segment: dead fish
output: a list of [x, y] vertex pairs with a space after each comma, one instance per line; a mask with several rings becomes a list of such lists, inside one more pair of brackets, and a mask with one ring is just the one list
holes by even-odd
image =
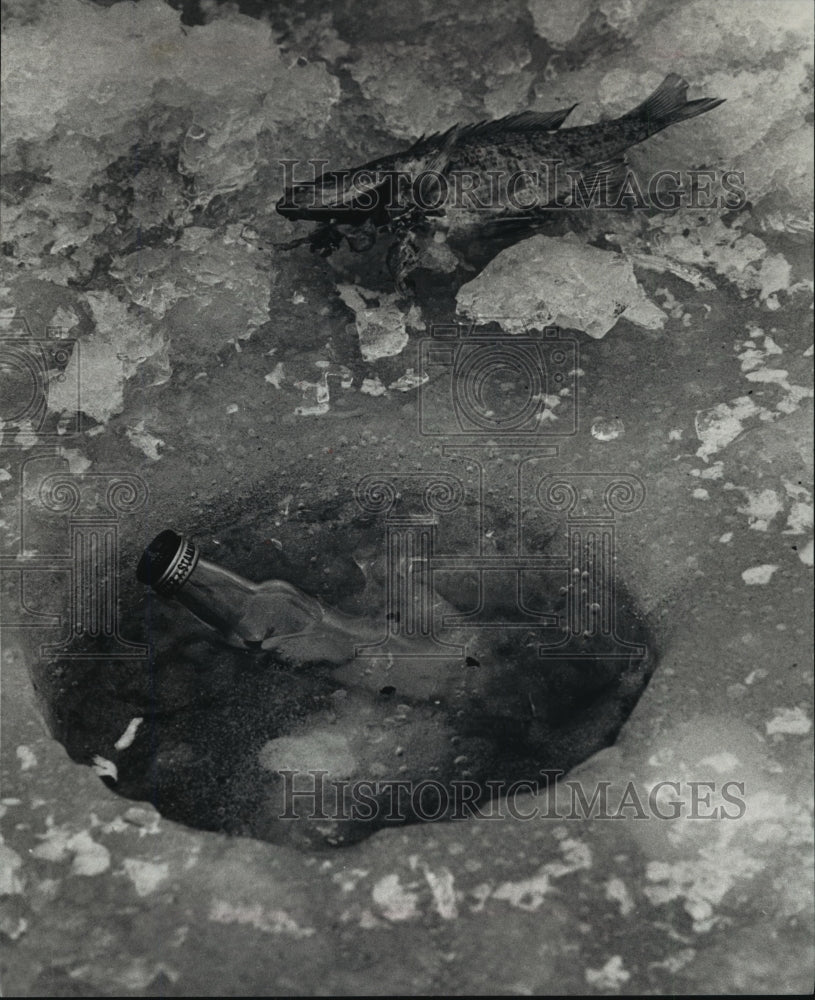
[[312, 220], [323, 225], [309, 237], [283, 246], [291, 247], [307, 241], [315, 251], [331, 253], [345, 238], [353, 250], [363, 251], [373, 245], [380, 230], [397, 234], [388, 260], [400, 289], [416, 260], [417, 235], [429, 219], [449, 216], [459, 210], [474, 212], [484, 219], [525, 217], [575, 205], [575, 194], [590, 199], [604, 196], [623, 180], [626, 173], [625, 151], [671, 125], [710, 111], [724, 102], [716, 98], [687, 101], [688, 81], [671, 73], [647, 99], [619, 118], [579, 127], [560, 128], [575, 106], [552, 112], [524, 112], [492, 121], [483, 121], [422, 137], [404, 152], [384, 156], [348, 170], [324, 172], [312, 182], [291, 185], [277, 204], [277, 211], [286, 218]]

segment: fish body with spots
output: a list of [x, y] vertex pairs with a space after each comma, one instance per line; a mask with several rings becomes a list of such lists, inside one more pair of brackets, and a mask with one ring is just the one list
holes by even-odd
[[398, 251], [391, 265], [398, 282], [413, 262], [408, 246], [418, 230], [430, 220], [454, 216], [462, 211], [489, 221], [543, 215], [555, 208], [574, 206], [578, 197], [590, 200], [620, 188], [626, 175], [626, 150], [666, 128], [717, 108], [723, 101], [713, 98], [687, 101], [688, 81], [671, 73], [649, 97], [622, 117], [583, 126], [562, 127], [573, 108], [549, 112], [523, 112], [497, 120], [459, 126], [422, 138], [404, 152], [384, 156], [348, 170], [325, 172], [311, 182], [291, 184], [277, 204], [277, 211], [288, 219], [320, 222], [320, 228], [308, 237], [283, 246], [292, 247], [304, 242], [324, 254], [331, 253], [345, 238], [353, 251], [369, 250], [381, 230], [396, 233]]

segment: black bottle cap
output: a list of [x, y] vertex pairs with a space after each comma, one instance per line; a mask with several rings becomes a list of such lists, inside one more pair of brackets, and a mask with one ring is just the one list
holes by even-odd
[[150, 586], [163, 596], [171, 596], [182, 586], [194, 569], [198, 559], [198, 551], [191, 542], [171, 529], [167, 529], [155, 537], [144, 551], [136, 570], [137, 580]]

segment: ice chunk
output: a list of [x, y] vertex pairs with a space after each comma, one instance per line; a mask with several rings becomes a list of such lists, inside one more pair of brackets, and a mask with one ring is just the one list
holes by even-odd
[[437, 67], [437, 78], [432, 80], [432, 100], [428, 100], [429, 92], [428, 68], [434, 68], [439, 64], [432, 49], [419, 46], [406, 47], [395, 43], [386, 43], [369, 49], [348, 67], [353, 78], [359, 85], [364, 97], [381, 107], [381, 114], [391, 132], [398, 137], [416, 139], [420, 133], [432, 132], [445, 125], [460, 120], [467, 120], [472, 114], [460, 89], [450, 83], [448, 67]]
[[611, 441], [623, 436], [625, 429], [622, 419], [615, 417], [610, 418], [602, 417], [598, 417], [593, 420], [590, 430], [592, 436], [598, 440], [604, 442]]
[[499, 319], [506, 332], [517, 333], [531, 326], [540, 328], [550, 325], [582, 330], [595, 339], [603, 338], [621, 316], [646, 329], [661, 329], [666, 318], [665, 313], [650, 300], [636, 280], [631, 263], [622, 255], [583, 244], [573, 236], [557, 237], [535, 236], [505, 250], [492, 260], [478, 277], [463, 286], [458, 293], [458, 311], [479, 322]]
[[99, 238], [141, 241], [146, 230], [166, 223], [174, 228], [189, 221], [188, 208], [247, 185], [270, 160], [294, 151], [290, 143], [320, 134], [340, 94], [339, 81], [320, 64], [293, 64], [282, 56], [268, 24], [239, 15], [184, 29], [175, 10], [159, 0], [102, 6], [66, 0], [37, 5], [37, 16], [15, 26], [4, 40], [3, 81], [3, 137], [4, 169], [36, 180], [24, 206], [10, 205], [4, 209], [4, 240], [13, 245], [16, 259], [36, 264], [40, 254], [58, 255], [72, 246], [88, 247], [69, 261], [45, 259], [49, 269], [89, 269], [100, 252]]
[[773, 735], [777, 733], [792, 735], [807, 735], [812, 727], [812, 722], [808, 717], [804, 709], [799, 706], [792, 708], [778, 708], [774, 717], [765, 723], [767, 735]]
[[70, 358], [64, 382], [54, 381], [49, 388], [48, 405], [51, 410], [58, 412], [75, 408], [77, 400], [68, 387], [79, 385], [79, 409], [102, 423], [123, 409], [124, 383], [138, 371], [143, 385], [159, 384], [168, 378], [170, 372], [167, 356], [168, 346], [165, 335], [109, 292], [93, 291], [85, 293], [96, 328], [93, 334], [82, 338]]
[[709, 409], [697, 412], [695, 418], [695, 430], [701, 445], [696, 454], [705, 461], [736, 439], [745, 430], [745, 422], [761, 414], [761, 409], [746, 395], [728, 402], [720, 403]]
[[778, 566], [773, 564], [761, 564], [749, 568], [743, 571], [741, 575], [744, 582], [748, 585], [765, 585], [769, 583]]
[[[69, 114], [73, 127], [84, 135], [101, 137], [119, 130], [123, 119], [149, 106], [155, 85], [162, 80], [175, 82], [160, 92], [163, 100], [187, 106], [191, 90], [207, 100], [220, 95], [265, 95], [263, 118], [275, 122], [313, 122], [317, 113], [325, 120], [338, 94], [338, 84], [318, 65], [288, 67], [273, 39], [270, 25], [245, 16], [214, 20], [211, 24], [182, 29], [177, 12], [159, 0], [147, 0], [138, 4], [119, 4], [106, 8], [74, 2], [54, 3], [42, 7], [44, 16], [35, 23], [17, 27], [4, 46], [4, 129], [8, 142], [13, 138], [37, 139], [49, 133], [63, 114]], [[76, 59], [81, 40], [82, 59]]]
[[408, 343], [409, 337], [406, 327], [406, 321], [418, 322], [418, 311], [414, 308], [407, 315], [402, 312], [397, 303], [399, 297], [393, 294], [383, 295], [366, 291], [350, 284], [339, 284], [338, 289], [343, 301], [356, 314], [356, 328], [358, 333], [361, 353], [364, 360], [371, 361], [381, 358], [398, 355]]
[[592, 5], [591, 0], [580, 0], [567, 4], [557, 4], [547, 0], [529, 0], [528, 6], [531, 14], [536, 32], [554, 47], [564, 47], [577, 34], [581, 25], [591, 12]]
[[174, 313], [175, 325], [184, 327], [201, 350], [211, 347], [216, 349], [231, 338], [247, 338], [268, 319], [269, 297], [269, 279], [263, 272], [263, 257], [256, 247], [236, 237], [231, 226], [222, 232], [199, 227], [187, 227], [181, 240], [169, 248], [147, 248], [120, 259], [112, 268], [113, 275], [121, 281], [134, 302], [160, 320], [183, 301], [184, 309]]

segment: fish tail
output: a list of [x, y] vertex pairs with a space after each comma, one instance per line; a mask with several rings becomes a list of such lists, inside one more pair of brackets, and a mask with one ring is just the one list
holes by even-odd
[[706, 98], [687, 102], [686, 96], [689, 83], [677, 74], [672, 73], [667, 76], [656, 90], [643, 102], [622, 117], [625, 120], [638, 120], [646, 124], [649, 135], [675, 123], [700, 115], [724, 103], [724, 99]]

